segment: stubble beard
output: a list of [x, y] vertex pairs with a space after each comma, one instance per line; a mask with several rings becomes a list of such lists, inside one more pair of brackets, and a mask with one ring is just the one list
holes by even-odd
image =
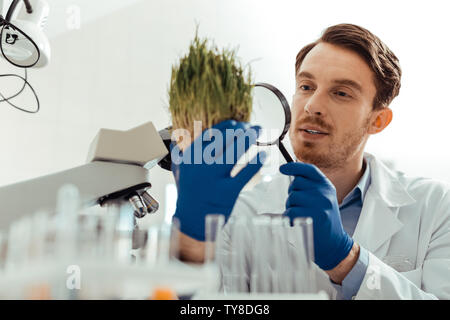
[[[316, 165], [319, 169], [329, 171], [343, 168], [349, 160], [356, 156], [364, 146], [367, 140], [367, 134], [370, 122], [370, 116], [365, 121], [364, 125], [356, 130], [345, 134], [341, 141], [332, 141], [328, 144], [328, 148], [323, 151], [316, 150], [316, 143], [314, 142], [302, 141], [299, 149], [294, 147], [296, 158], [303, 162]], [[333, 136], [328, 137], [333, 139]]]

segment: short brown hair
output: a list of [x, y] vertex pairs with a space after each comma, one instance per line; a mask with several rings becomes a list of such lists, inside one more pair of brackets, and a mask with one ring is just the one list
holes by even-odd
[[339, 46], [350, 50], [360, 55], [366, 62], [374, 73], [374, 80], [376, 88], [376, 94], [373, 103], [373, 110], [388, 106], [399, 93], [401, 82], [401, 70], [398, 58], [394, 54], [380, 39], [369, 31], [359, 26], [351, 24], [339, 24], [327, 28], [319, 39], [312, 43], [307, 45], [300, 50], [296, 57], [295, 70], [297, 74], [306, 55], [319, 43], [323, 42]]

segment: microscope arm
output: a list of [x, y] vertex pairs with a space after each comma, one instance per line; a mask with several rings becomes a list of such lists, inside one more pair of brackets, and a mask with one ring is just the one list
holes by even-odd
[[70, 183], [76, 186], [80, 190], [81, 204], [84, 207], [92, 206], [105, 199], [110, 195], [125, 190], [135, 188], [135, 190], [143, 189], [150, 186], [148, 179], [148, 170], [140, 166], [100, 161], [96, 161], [67, 170], [22, 182], [0, 187], [0, 228], [7, 226], [13, 221], [25, 215], [29, 215], [41, 209], [54, 212], [58, 190], [62, 185]]

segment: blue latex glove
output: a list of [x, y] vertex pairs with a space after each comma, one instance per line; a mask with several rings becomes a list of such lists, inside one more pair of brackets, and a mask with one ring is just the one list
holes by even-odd
[[[260, 169], [265, 158], [265, 152], [259, 152], [235, 177], [231, 177], [230, 173], [237, 161], [256, 141], [260, 127], [250, 127], [248, 123], [226, 120], [214, 126], [215, 132], [223, 136], [217, 140], [221, 144], [215, 144], [215, 136], [212, 140], [207, 128], [183, 153], [173, 142], [171, 147], [172, 163], [172, 170], [177, 185], [178, 197], [174, 217], [180, 221], [180, 231], [193, 238], [201, 241], [205, 241], [205, 217], [209, 214], [223, 214], [227, 220], [231, 213], [239, 193], [247, 183]], [[236, 137], [232, 135], [226, 135], [226, 130], [240, 130], [241, 134]], [[174, 155], [185, 160], [178, 164], [175, 163]], [[200, 157], [204, 154], [212, 154], [213, 157]], [[198, 159], [202, 160], [200, 164], [195, 164], [194, 160]], [[198, 141], [203, 141], [201, 148]], [[220, 148], [213, 147], [220, 146]]]
[[315, 263], [323, 270], [330, 270], [337, 266], [349, 253], [353, 245], [353, 239], [344, 231], [341, 220], [335, 187], [321, 171], [316, 166], [309, 164], [297, 162], [292, 162], [280, 166], [280, 172], [286, 175], [295, 176], [289, 187], [285, 215], [291, 219], [291, 223], [296, 217], [312, 217], [313, 223]]

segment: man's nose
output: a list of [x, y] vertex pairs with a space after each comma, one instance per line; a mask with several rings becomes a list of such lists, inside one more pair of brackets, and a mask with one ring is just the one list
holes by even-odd
[[326, 106], [325, 95], [318, 90], [316, 90], [309, 98], [306, 102], [306, 103], [304, 107], [304, 111], [309, 114], [319, 116], [324, 116], [326, 113]]

